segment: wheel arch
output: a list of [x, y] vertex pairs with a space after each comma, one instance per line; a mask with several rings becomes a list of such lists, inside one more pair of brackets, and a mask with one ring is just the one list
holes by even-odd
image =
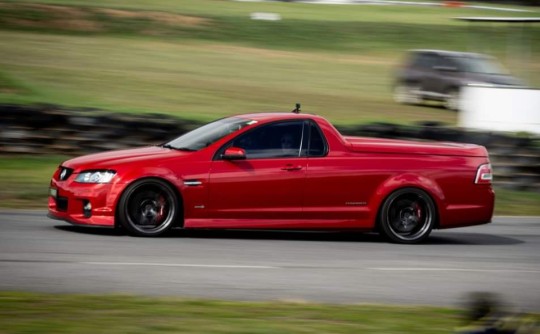
[[125, 184], [122, 190], [118, 195], [115, 202], [114, 206], [115, 210], [115, 228], [120, 227], [120, 219], [118, 218], [119, 210], [120, 200], [124, 194], [129, 188], [132, 184], [145, 180], [155, 180], [160, 181], [166, 184], [171, 188], [175, 195], [180, 212], [178, 217], [178, 221], [174, 223], [174, 227], [183, 227], [184, 223], [184, 199], [182, 194], [178, 187], [174, 182], [163, 176], [148, 175], [141, 177], [132, 179], [129, 183]]
[[434, 229], [438, 229], [440, 225], [441, 210], [446, 206], [444, 205], [445, 199], [444, 194], [441, 188], [435, 181], [423, 176], [415, 174], [401, 174], [388, 179], [378, 187], [374, 195], [372, 202], [375, 214], [373, 218], [373, 225], [375, 229], [379, 229], [381, 209], [386, 200], [395, 192], [401, 189], [410, 188], [414, 188], [425, 192], [431, 199], [434, 203], [435, 207], [435, 222]]

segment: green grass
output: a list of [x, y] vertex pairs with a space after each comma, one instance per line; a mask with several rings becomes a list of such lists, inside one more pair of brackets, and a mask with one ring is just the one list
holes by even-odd
[[0, 333], [148, 333], [349, 333], [451, 333], [460, 324], [460, 310], [431, 307], [398, 307], [371, 305], [335, 305], [285, 302], [245, 302], [186, 300], [171, 298], [154, 298], [123, 295], [61, 295], [29, 293], [0, 292]]
[[[63, 156], [41, 157], [15, 156], [0, 156], [0, 186], [0, 207], [9, 208], [38, 208], [45, 209], [47, 205], [48, 187], [50, 179], [59, 164], [69, 158]], [[502, 189], [496, 189], [496, 196], [495, 215], [540, 215], [540, 193]]]
[[538, 205], [540, 202], [540, 193], [536, 192], [529, 192], [512, 190], [502, 189], [496, 189], [496, 201], [495, 214], [500, 215], [527, 215], [540, 216], [540, 206]]
[[33, 157], [25, 156], [21, 157], [13, 156], [0, 156], [0, 207], [15, 208], [47, 208], [48, 185], [52, 175], [58, 166], [63, 160], [61, 157]]
[[[112, 111], [166, 113], [201, 120], [209, 120], [221, 116], [252, 111], [289, 110], [296, 101], [303, 102], [305, 111], [324, 115], [335, 123], [346, 124], [379, 121], [407, 123], [430, 120], [456, 124], [456, 114], [440, 108], [396, 105], [391, 96], [393, 73], [407, 48], [479, 49], [497, 56], [519, 74], [525, 71], [532, 84], [540, 84], [540, 28], [536, 25], [526, 31], [531, 45], [530, 66], [522, 66], [522, 57], [507, 57], [507, 50], [514, 50], [513, 35], [506, 25], [485, 25], [470, 30], [466, 23], [451, 20], [456, 16], [535, 16], [530, 13], [511, 13], [464, 9], [399, 6], [341, 6], [288, 3], [244, 3], [218, 0], [180, 1], [35, 1], [63, 6], [46, 7], [27, 4], [33, 1], [0, 2], [0, 79], [7, 78], [0, 86], [0, 103], [50, 103], [76, 107], [94, 107]], [[280, 13], [284, 19], [278, 22], [252, 21], [248, 15], [256, 11]]]
[[296, 101], [302, 102], [304, 111], [323, 115], [338, 123], [353, 123], [375, 121], [395, 121], [404, 123], [432, 119], [455, 124], [456, 114], [436, 108], [395, 105], [391, 99], [391, 61], [372, 56], [336, 55], [321, 53], [309, 56], [301, 52], [267, 50], [215, 43], [188, 42], [178, 43], [160, 40], [128, 39], [115, 37], [69, 36], [0, 31], [0, 39], [15, 47], [0, 47], [3, 56], [0, 60], [0, 73], [5, 72], [20, 83], [11, 92], [0, 94], [0, 102], [23, 103], [42, 102], [78, 107], [91, 107], [124, 112], [158, 112], [202, 120], [208, 120], [227, 115], [255, 111], [281, 111], [291, 109]]
[[[366, 6], [318, 5], [298, 3], [268, 2], [256, 3], [221, 0], [156, 0], [152, 1], [144, 0], [95, 0], [91, 2], [84, 0], [4, 0], [5, 3], [36, 3], [91, 8], [101, 8], [105, 7], [125, 10], [160, 11], [205, 16], [216, 16], [231, 17], [246, 16], [253, 12], [273, 12], [280, 13], [285, 19], [296, 19], [326, 21], [359, 21], [370, 19], [376, 22], [384, 21], [389, 22], [396, 22], [401, 21], [416, 24], [445, 22], [445, 20], [454, 15], [475, 15], [479, 16], [489, 14], [496, 17], [518, 16], [531, 17], [531, 12], [516, 13], [460, 8], [447, 8], [423, 6]], [[501, 7], [530, 10], [533, 14], [538, 11], [533, 7], [495, 5]], [[453, 24], [450, 20], [448, 24]]]

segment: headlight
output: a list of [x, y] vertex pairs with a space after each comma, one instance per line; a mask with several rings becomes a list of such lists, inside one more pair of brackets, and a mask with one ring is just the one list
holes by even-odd
[[82, 172], [78, 174], [75, 180], [76, 182], [85, 183], [109, 183], [115, 174], [115, 172], [114, 171], [106, 170], [102, 170], [100, 171], [88, 171]]

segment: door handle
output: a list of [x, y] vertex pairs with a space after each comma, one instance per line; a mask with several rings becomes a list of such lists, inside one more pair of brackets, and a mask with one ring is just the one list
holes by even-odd
[[295, 171], [300, 170], [304, 167], [303, 166], [297, 165], [295, 166], [291, 164], [287, 165], [281, 168], [281, 170], [290, 171]]

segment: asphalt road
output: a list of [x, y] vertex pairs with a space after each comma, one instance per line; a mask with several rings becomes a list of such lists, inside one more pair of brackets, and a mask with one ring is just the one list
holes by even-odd
[[24, 290], [59, 293], [120, 293], [242, 300], [281, 300], [341, 303], [379, 303], [460, 306], [469, 292], [485, 291], [497, 293], [501, 299], [517, 309], [525, 311], [540, 311], [540, 217], [516, 218], [498, 217], [489, 225], [433, 232], [427, 244], [418, 245], [398, 245], [386, 243], [374, 234], [310, 233], [223, 231], [176, 231], [167, 238], [135, 238], [107, 229], [80, 228], [46, 218], [44, 211], [0, 211], [0, 290]]

